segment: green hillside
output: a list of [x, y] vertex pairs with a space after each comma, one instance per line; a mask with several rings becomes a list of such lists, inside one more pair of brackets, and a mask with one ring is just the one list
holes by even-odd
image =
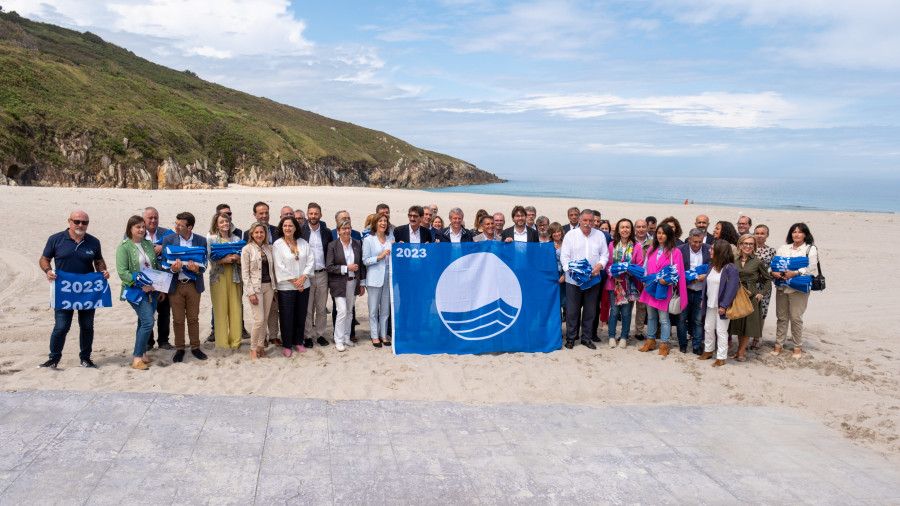
[[[18, 184], [56, 184], [142, 186], [138, 174], [143, 170], [149, 178], [144, 186], [164, 186], [159, 167], [167, 161], [168, 170], [206, 167], [208, 173], [198, 172], [203, 183], [215, 185], [215, 179], [252, 184], [324, 184], [430, 186], [495, 182], [498, 178], [458, 159], [416, 148], [392, 136], [206, 82], [189, 71], [175, 71], [150, 62], [91, 33], [82, 33], [26, 19], [14, 13], [0, 13], [0, 167], [7, 179]], [[110, 166], [120, 172], [116, 177], [105, 174]]]

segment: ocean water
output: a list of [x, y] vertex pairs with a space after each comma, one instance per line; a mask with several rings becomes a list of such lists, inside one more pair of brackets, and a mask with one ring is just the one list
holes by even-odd
[[580, 177], [562, 176], [543, 179], [516, 179], [503, 183], [429, 189], [435, 192], [449, 192], [579, 199], [593, 199], [628, 202], [679, 204], [692, 200], [696, 204], [771, 209], [896, 213], [900, 212], [900, 179], [870, 180], [837, 178], [801, 179], [710, 178], [694, 179], [675, 177], [618, 177], [590, 176]]

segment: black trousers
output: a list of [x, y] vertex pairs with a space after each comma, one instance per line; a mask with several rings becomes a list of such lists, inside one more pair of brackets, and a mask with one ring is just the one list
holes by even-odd
[[[163, 300], [159, 302], [156, 309], [158, 317], [157, 316], [158, 343], [161, 345], [169, 343], [169, 337], [171, 325], [171, 309], [168, 295]], [[152, 331], [147, 344], [148, 349], [152, 348], [157, 341], [153, 332]]]
[[566, 324], [567, 328], [566, 339], [569, 343], [578, 340], [590, 340], [593, 324], [598, 315], [598, 303], [601, 291], [601, 283], [583, 291], [576, 285], [566, 283]]

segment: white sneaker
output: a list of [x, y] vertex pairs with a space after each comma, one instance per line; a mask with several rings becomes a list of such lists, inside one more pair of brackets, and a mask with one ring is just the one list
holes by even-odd
[[355, 347], [356, 345], [357, 344], [351, 341], [347, 341], [349, 342], [344, 343], [346, 347]]
[[614, 338], [610, 338], [609, 341], [609, 347], [610, 349], [614, 349], [616, 346], [616, 341]]
[[342, 352], [346, 349], [343, 343], [339, 342], [337, 344], [336, 342], [336, 347], [337, 351]]
[[620, 339], [618, 347], [621, 349], [626, 349], [627, 343], [627, 338], [624, 338], [624, 337]]

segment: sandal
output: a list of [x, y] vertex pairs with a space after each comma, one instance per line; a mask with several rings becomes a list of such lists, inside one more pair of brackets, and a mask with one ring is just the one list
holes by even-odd
[[779, 356], [781, 354], [782, 350], [783, 349], [779, 347], [775, 347], [773, 351], [772, 350], [771, 355], [775, 356]]
[[798, 348], [799, 349], [794, 349], [792, 356], [793, 359], [797, 360], [801, 359], [802, 355], [802, 350]]
[[749, 347], [750, 350], [759, 350], [760, 348], [760, 339], [758, 338], [753, 338], [753, 339]]

